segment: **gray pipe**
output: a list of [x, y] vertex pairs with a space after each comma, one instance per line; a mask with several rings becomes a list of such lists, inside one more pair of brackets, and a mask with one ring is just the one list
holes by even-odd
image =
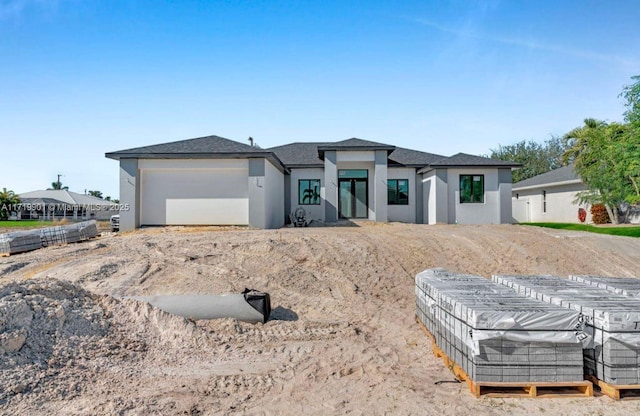
[[232, 318], [251, 323], [267, 322], [270, 312], [270, 301], [269, 294], [246, 289], [242, 294], [210, 295], [164, 295], [142, 296], [131, 296], [126, 298], [146, 302], [166, 312], [195, 320], [204, 319], [211, 319]]

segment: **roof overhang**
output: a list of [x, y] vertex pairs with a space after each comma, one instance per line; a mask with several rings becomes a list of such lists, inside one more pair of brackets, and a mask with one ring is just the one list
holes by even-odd
[[325, 151], [370, 151], [383, 150], [387, 151], [387, 155], [391, 154], [397, 147], [390, 145], [382, 145], [360, 146], [350, 146], [328, 145], [322, 145], [317, 148], [320, 159], [324, 160], [324, 155]]
[[457, 169], [474, 168], [497, 169], [511, 169], [521, 167], [521, 164], [489, 165], [476, 164], [456, 165], [452, 165], [436, 164], [424, 167], [417, 172], [418, 174], [425, 173], [431, 170], [436, 169], [450, 169], [448, 168]]
[[134, 153], [116, 152], [106, 153], [105, 157], [115, 160], [128, 159], [250, 159], [263, 158], [270, 161], [275, 167], [283, 173], [288, 172], [287, 168], [273, 152], [259, 151], [261, 152], [236, 152], [222, 153], [218, 152], [214, 153]]
[[546, 188], [558, 186], [577, 184], [582, 184], [582, 181], [579, 179], [573, 179], [571, 180], [545, 183], [526, 186], [522, 186], [516, 187], [515, 184], [512, 187], [512, 191], [518, 191], [535, 189], [542, 188]]

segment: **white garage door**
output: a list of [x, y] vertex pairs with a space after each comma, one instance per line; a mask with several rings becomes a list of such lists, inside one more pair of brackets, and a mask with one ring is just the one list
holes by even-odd
[[247, 161], [234, 161], [164, 161], [148, 161], [140, 166], [140, 225], [248, 225], [248, 166]]

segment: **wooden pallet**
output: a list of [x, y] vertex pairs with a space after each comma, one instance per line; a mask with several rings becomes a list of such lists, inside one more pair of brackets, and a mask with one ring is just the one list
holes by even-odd
[[430, 338], [434, 355], [442, 360], [445, 365], [454, 375], [459, 380], [466, 383], [472, 394], [477, 398], [482, 396], [491, 397], [503, 397], [555, 398], [566, 397], [593, 397], [593, 385], [590, 381], [560, 382], [476, 382], [457, 364], [444, 353], [437, 344], [434, 337], [416, 316], [416, 320], [426, 335]]
[[600, 388], [601, 393], [615, 400], [627, 399], [632, 398], [636, 399], [640, 399], [640, 384], [630, 385], [618, 385], [607, 383], [593, 376], [586, 376], [589, 380]]

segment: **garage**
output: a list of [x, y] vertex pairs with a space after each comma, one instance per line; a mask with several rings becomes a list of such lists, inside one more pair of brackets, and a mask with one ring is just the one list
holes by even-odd
[[247, 225], [249, 221], [248, 176], [248, 161], [240, 159], [228, 159], [200, 160], [196, 159], [178, 160], [174, 159], [150, 160], [139, 160], [140, 196], [140, 225]]

